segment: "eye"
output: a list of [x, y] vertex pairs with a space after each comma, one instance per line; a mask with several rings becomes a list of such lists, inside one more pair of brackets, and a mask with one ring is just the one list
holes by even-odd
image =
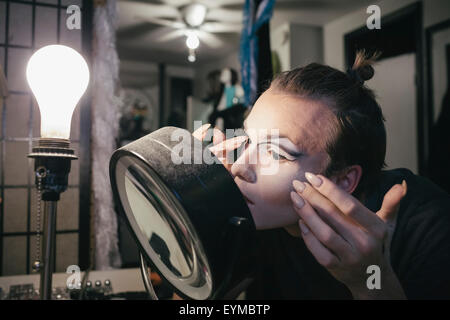
[[247, 137], [247, 140], [243, 142], [239, 148], [241, 149], [241, 148], [245, 150], [248, 146], [252, 143], [250, 137], [246, 134], [244, 134], [242, 135]]
[[271, 156], [274, 160], [279, 161], [293, 161], [297, 159], [298, 157], [299, 156], [294, 156], [287, 153], [281, 149], [280, 149], [278, 145], [273, 144], [269, 144], [271, 145], [268, 145], [266, 150]]
[[236, 159], [240, 157], [242, 154], [247, 148], [251, 142], [250, 139], [251, 138], [247, 136], [249, 135], [243, 135], [248, 137], [248, 139], [241, 144], [235, 151], [236, 151]]
[[269, 148], [268, 152], [269, 152], [274, 160], [280, 161], [281, 160], [289, 160], [286, 157], [273, 150], [272, 148]]

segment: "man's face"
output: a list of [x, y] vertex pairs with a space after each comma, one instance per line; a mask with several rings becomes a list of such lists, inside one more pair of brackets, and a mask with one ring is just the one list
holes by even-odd
[[[293, 190], [292, 183], [294, 179], [305, 181], [305, 172], [321, 173], [327, 168], [329, 157], [325, 150], [326, 142], [331, 133], [329, 129], [333, 115], [329, 109], [321, 103], [299, 98], [269, 89], [257, 100], [246, 120], [244, 128], [249, 136], [249, 140], [236, 162], [232, 165], [231, 170], [236, 183], [247, 200], [248, 205], [254, 219], [257, 229], [267, 229], [290, 226], [298, 221], [298, 216], [293, 208], [289, 192]], [[279, 129], [279, 137], [273, 140], [270, 136], [272, 129]], [[270, 166], [278, 168], [274, 174], [266, 174]], [[251, 161], [252, 157], [257, 157], [258, 161]]]

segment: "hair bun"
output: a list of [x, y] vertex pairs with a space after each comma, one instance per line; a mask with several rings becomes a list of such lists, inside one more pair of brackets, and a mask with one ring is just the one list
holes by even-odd
[[376, 59], [380, 56], [381, 52], [376, 52], [370, 56], [367, 56], [364, 50], [359, 50], [356, 54], [355, 61], [352, 68], [349, 72], [350, 76], [355, 79], [354, 80], [362, 85], [366, 81], [371, 79], [374, 75], [374, 69], [372, 65], [374, 64]]
[[361, 79], [364, 81], [370, 80], [374, 75], [374, 69], [371, 65], [367, 65], [356, 69], [356, 71]]

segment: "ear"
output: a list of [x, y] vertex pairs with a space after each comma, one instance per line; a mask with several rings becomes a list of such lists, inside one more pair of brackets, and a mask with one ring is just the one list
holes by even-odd
[[346, 191], [350, 194], [354, 192], [358, 185], [361, 179], [362, 175], [362, 169], [360, 165], [352, 165], [342, 170], [338, 173], [333, 176], [331, 180], [335, 183], [341, 188]]

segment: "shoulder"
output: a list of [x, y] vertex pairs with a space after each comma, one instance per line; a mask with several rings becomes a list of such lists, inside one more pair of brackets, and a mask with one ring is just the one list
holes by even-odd
[[397, 218], [397, 226], [402, 227], [406, 226], [411, 227], [415, 223], [423, 222], [424, 219], [431, 220], [439, 219], [444, 220], [450, 220], [450, 195], [427, 178], [422, 176], [416, 175], [407, 169], [399, 168], [401, 169], [388, 170], [382, 171], [377, 185], [368, 197], [366, 204], [368, 208], [375, 212], [378, 211], [381, 206], [384, 196], [394, 184], [401, 184], [404, 179], [407, 184], [407, 194], [401, 201]]
[[450, 195], [426, 177], [416, 175], [409, 170], [401, 168], [401, 169], [388, 170], [382, 172], [380, 185], [381, 193], [384, 194], [395, 184], [400, 183], [405, 180], [407, 184], [407, 194], [401, 204], [401, 209], [422, 208], [424, 207], [429, 208], [438, 204], [440, 205], [433, 208], [440, 211], [442, 205], [447, 209], [450, 204]]
[[426, 178], [416, 175], [405, 169], [398, 169], [386, 173], [391, 181], [395, 180], [394, 184], [406, 180], [408, 187], [407, 195], [402, 199], [398, 213], [395, 231], [391, 245], [391, 262], [409, 298], [436, 298], [449, 297], [450, 291], [450, 246], [450, 195]]
[[[438, 219], [442, 223], [450, 223], [450, 195], [445, 191], [425, 177], [417, 175], [406, 169], [394, 169], [396, 170], [383, 171], [380, 181], [379, 193], [381, 202], [383, 197], [392, 186], [405, 180], [407, 184], [407, 194], [401, 201], [399, 210], [397, 223], [399, 227], [406, 224], [409, 229], [420, 223], [424, 223], [425, 219], [436, 223]], [[450, 227], [448, 232], [450, 233]]]

